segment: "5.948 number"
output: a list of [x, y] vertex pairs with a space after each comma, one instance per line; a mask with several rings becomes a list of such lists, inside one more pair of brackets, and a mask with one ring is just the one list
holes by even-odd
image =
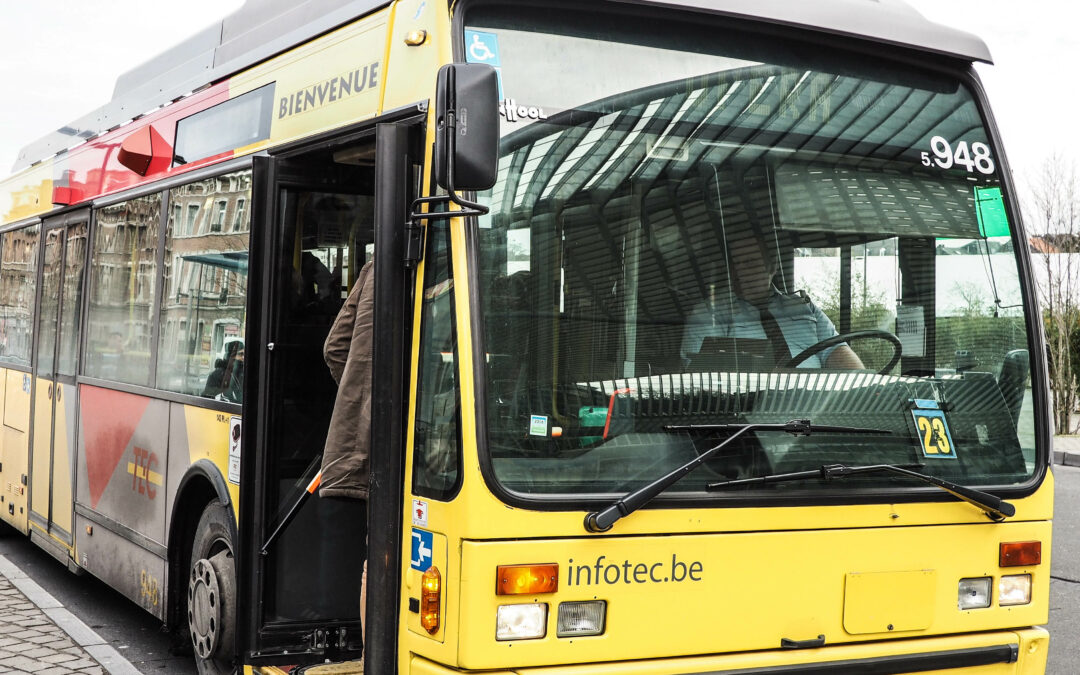
[[942, 136], [934, 136], [930, 142], [931, 150], [922, 152], [921, 157], [922, 164], [927, 167], [935, 165], [942, 169], [949, 169], [955, 166], [963, 167], [970, 173], [976, 171], [983, 174], [992, 174], [995, 169], [995, 164], [990, 154], [990, 149], [985, 143], [976, 142], [969, 144], [965, 141], [960, 141], [955, 148]]

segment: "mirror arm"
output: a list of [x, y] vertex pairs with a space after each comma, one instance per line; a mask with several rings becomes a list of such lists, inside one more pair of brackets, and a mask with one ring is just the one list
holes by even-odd
[[[454, 158], [456, 147], [456, 112], [452, 110], [447, 113], [447, 129], [449, 146], [447, 160], [448, 165], [447, 176], [447, 195], [430, 197], [418, 197], [411, 203], [407, 226], [407, 237], [405, 249], [405, 263], [410, 267], [423, 259], [422, 238], [423, 227], [420, 221], [443, 220], [451, 218], [484, 215], [490, 213], [490, 208], [482, 204], [467, 200], [456, 192], [453, 184], [454, 172]], [[425, 204], [434, 206], [453, 203], [459, 206], [460, 210], [454, 211], [446, 210], [435, 212], [418, 210]]]
[[449, 147], [447, 155], [447, 190], [449, 200], [458, 205], [462, 210], [458, 212], [457, 216], [476, 215], [483, 215], [489, 213], [489, 207], [466, 199], [457, 194], [454, 184], [455, 174], [456, 132], [456, 109], [448, 111], [447, 118], [448, 141]]
[[[490, 212], [490, 208], [482, 204], [467, 200], [456, 192], [454, 185], [454, 159], [456, 147], [456, 112], [452, 110], [447, 112], [447, 130], [449, 147], [447, 153], [447, 196], [421, 197], [414, 200], [410, 209], [410, 221], [447, 219], [448, 218], [484, 215]], [[426, 203], [431, 205], [453, 203], [462, 208], [458, 211], [419, 212], [417, 208]]]
[[[456, 86], [457, 65], [449, 64], [440, 69], [436, 100], [438, 111], [436, 141], [433, 156], [433, 182], [446, 189], [446, 195], [419, 197], [410, 202], [406, 224], [406, 240], [403, 255], [406, 266], [411, 267], [423, 259], [424, 222], [454, 218], [485, 215], [491, 212], [489, 207], [464, 197], [455, 189], [456, 170], [458, 115], [458, 94]], [[480, 114], [478, 121], [481, 126], [481, 146], [486, 152], [488, 148], [484, 141], [493, 141], [497, 147], [498, 131], [497, 117], [489, 121], [490, 115]], [[490, 80], [487, 85], [494, 85], [495, 72], [485, 65], [480, 72], [475, 71], [476, 66], [461, 64], [462, 68], [471, 68], [469, 77]], [[496, 181], [489, 171], [481, 171], [480, 175], [468, 174], [477, 180], [476, 185]], [[461, 103], [467, 109], [473, 100], [482, 107], [484, 102], [475, 96]], [[494, 138], [485, 139], [486, 132], [494, 132]], [[450, 210], [449, 204], [456, 204], [459, 210]], [[468, 160], [464, 163], [472, 168]], [[494, 128], [486, 126], [494, 123]]]

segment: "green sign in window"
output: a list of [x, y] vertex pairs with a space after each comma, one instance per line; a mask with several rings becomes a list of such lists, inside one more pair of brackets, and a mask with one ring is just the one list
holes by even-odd
[[1010, 232], [1008, 220], [1003, 200], [1002, 192], [1000, 187], [993, 187], [975, 186], [974, 190], [977, 216], [980, 232], [983, 237], [1009, 236]]

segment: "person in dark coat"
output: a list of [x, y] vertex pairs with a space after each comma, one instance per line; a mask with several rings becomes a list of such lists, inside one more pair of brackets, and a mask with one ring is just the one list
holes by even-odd
[[324, 345], [324, 359], [338, 385], [338, 391], [334, 404], [322, 460], [322, 476], [319, 491], [320, 497], [343, 497], [366, 499], [368, 494], [368, 460], [371, 443], [372, 350], [374, 289], [373, 262], [368, 262], [361, 270], [347, 301], [336, 317]]
[[[322, 467], [319, 498], [350, 498], [367, 500], [369, 461], [371, 446], [371, 416], [374, 288], [373, 261], [369, 261], [361, 270], [346, 302], [335, 319], [324, 345], [324, 359], [338, 387], [322, 460]], [[362, 639], [365, 634], [366, 612], [366, 581], [367, 563], [365, 559], [362, 572], [360, 598]]]

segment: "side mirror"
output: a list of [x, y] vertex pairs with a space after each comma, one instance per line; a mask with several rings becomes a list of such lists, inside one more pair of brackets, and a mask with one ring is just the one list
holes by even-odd
[[499, 130], [497, 74], [493, 67], [482, 64], [449, 64], [442, 67], [438, 74], [436, 100], [435, 178], [438, 185], [452, 194], [457, 190], [468, 191], [488, 189], [494, 185], [497, 175]]

